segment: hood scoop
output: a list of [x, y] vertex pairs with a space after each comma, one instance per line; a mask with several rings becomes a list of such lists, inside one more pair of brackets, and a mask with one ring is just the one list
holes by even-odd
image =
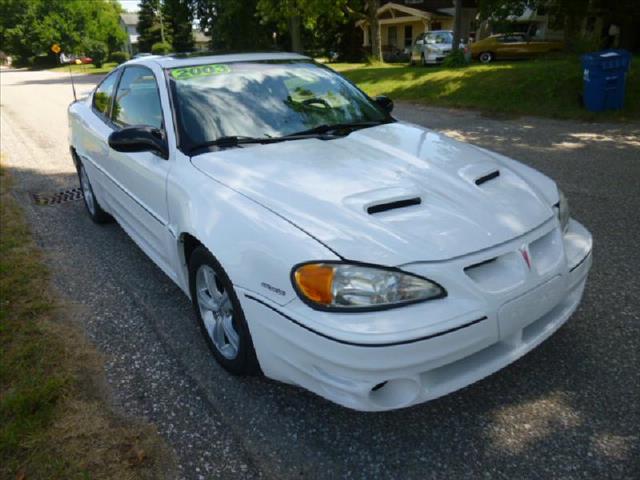
[[475, 183], [478, 187], [479, 186], [483, 184], [500, 176], [500, 171], [498, 170], [494, 170], [496, 171], [491, 172], [476, 179], [475, 178]]
[[367, 213], [371, 214], [375, 214], [397, 209], [405, 208], [410, 206], [419, 205], [423, 202], [419, 196], [410, 198], [371, 205], [367, 207]]

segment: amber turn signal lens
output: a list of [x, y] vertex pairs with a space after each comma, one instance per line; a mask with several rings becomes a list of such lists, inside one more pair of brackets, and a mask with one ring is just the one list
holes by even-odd
[[334, 267], [326, 264], [308, 264], [302, 266], [295, 271], [295, 281], [301, 293], [308, 299], [314, 302], [326, 305], [330, 305], [333, 300], [333, 296], [332, 287], [334, 275]]

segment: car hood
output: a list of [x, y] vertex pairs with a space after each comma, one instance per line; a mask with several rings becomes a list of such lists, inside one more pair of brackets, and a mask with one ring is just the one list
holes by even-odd
[[232, 149], [203, 154], [192, 158], [193, 165], [211, 177], [279, 214], [323, 243], [344, 258], [383, 265], [399, 265], [419, 261], [437, 261], [453, 258], [490, 247], [526, 233], [552, 217], [555, 186], [547, 177], [512, 160], [420, 127], [399, 122], [357, 131], [345, 137], [331, 140], [310, 139]]

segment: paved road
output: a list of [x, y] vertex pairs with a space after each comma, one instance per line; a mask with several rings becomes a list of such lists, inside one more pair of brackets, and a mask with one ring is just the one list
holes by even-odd
[[[583, 304], [571, 321], [543, 345], [502, 372], [448, 397], [405, 410], [381, 414], [361, 414], [338, 407], [301, 390], [262, 379], [236, 379], [223, 372], [211, 359], [195, 325], [188, 300], [143, 254], [117, 225], [98, 227], [91, 223], [79, 201], [46, 207], [31, 204], [30, 192], [54, 192], [78, 185], [67, 149], [66, 106], [72, 96], [66, 78], [60, 74], [1, 71], [1, 139], [5, 160], [16, 179], [17, 196], [24, 204], [40, 245], [47, 251], [56, 285], [76, 308], [89, 336], [107, 356], [106, 369], [115, 404], [129, 414], [142, 416], [155, 423], [177, 453], [183, 478], [455, 478], [484, 476], [494, 478], [639, 478], [640, 438], [640, 298], [640, 257], [638, 250], [640, 235], [640, 125], [596, 125], [536, 119], [492, 119], [473, 113], [398, 105], [397, 116], [518, 158], [556, 178], [568, 194], [574, 214], [592, 230], [595, 240], [594, 265]], [[96, 78], [79, 78], [79, 91], [88, 91]]]

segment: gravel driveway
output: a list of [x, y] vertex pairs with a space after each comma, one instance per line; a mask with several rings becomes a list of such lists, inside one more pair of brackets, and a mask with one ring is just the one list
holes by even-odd
[[[640, 253], [640, 125], [590, 124], [529, 118], [506, 119], [486, 118], [480, 114], [399, 104], [396, 117], [421, 124], [524, 161], [557, 179], [569, 198], [573, 213], [594, 233], [594, 265], [582, 306], [568, 323], [539, 348], [506, 369], [466, 389], [424, 405], [390, 413], [362, 414], [341, 408], [299, 389], [262, 379], [240, 379], [229, 376], [214, 363], [195, 324], [188, 300], [115, 223], [102, 228], [91, 223], [80, 200], [53, 206], [34, 206], [29, 194], [58, 192], [79, 185], [68, 152], [66, 109], [72, 95], [67, 76], [48, 72], [1, 71], [1, 145], [7, 167], [15, 178], [16, 195], [24, 205], [38, 241], [47, 254], [57, 288], [75, 305], [89, 337], [107, 356], [107, 378], [112, 388], [113, 402], [125, 412], [153, 421], [176, 452], [183, 478], [455, 478], [484, 476], [494, 478], [640, 478]], [[77, 77], [79, 91], [88, 91], [99, 77]]]

